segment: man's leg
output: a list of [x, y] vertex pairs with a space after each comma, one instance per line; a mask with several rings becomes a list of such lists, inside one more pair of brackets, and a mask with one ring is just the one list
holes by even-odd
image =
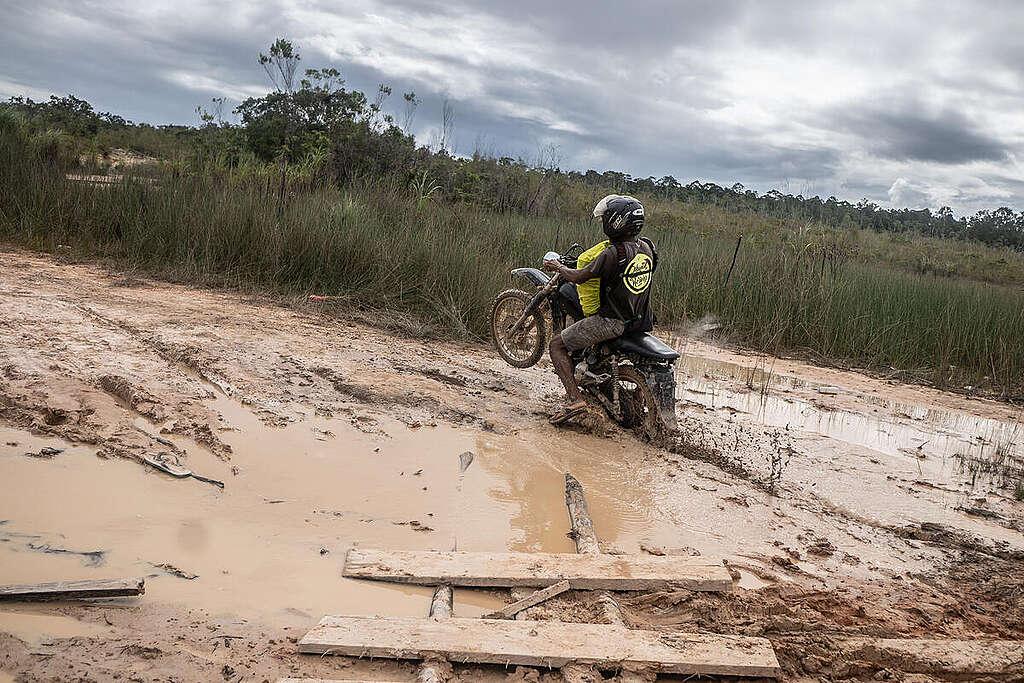
[[622, 321], [606, 319], [595, 315], [583, 319], [571, 325], [553, 338], [549, 346], [549, 351], [553, 366], [566, 391], [567, 397], [566, 407], [551, 420], [556, 424], [565, 419], [586, 409], [586, 403], [574, 377], [574, 368], [569, 352], [582, 350], [601, 342], [621, 335], [624, 327]]
[[586, 404], [584, 400], [574, 376], [574, 368], [567, 348], [560, 334], [554, 336], [549, 345], [550, 357], [556, 373], [565, 388], [567, 397], [567, 407], [575, 407]]

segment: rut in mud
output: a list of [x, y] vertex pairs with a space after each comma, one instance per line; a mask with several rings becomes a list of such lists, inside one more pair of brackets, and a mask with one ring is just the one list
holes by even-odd
[[[774, 642], [788, 677], [869, 678], [886, 669], [949, 678], [937, 667], [900, 661], [849, 644], [856, 636], [1024, 639], [1024, 509], [1006, 475], [1022, 459], [1019, 409], [784, 361], [768, 372], [763, 361], [692, 340], [680, 341], [680, 431], [665, 448], [644, 444], [606, 422], [559, 431], [544, 420], [559, 400], [555, 377], [544, 367], [515, 371], [484, 346], [405, 339], [339, 316], [343, 313], [134, 279], [125, 287], [119, 275], [19, 253], [3, 253], [0, 274], [0, 584], [132, 575], [148, 577], [146, 598], [91, 606], [0, 607], [0, 669], [25, 678], [131, 675], [147, 680], [174, 675], [189, 680], [272, 680], [278, 675], [330, 676], [411, 679], [412, 665], [351, 660], [326, 662], [297, 657], [293, 641], [326, 613], [425, 616], [431, 590], [352, 581], [339, 575], [349, 547], [573, 552], [563, 500], [563, 473], [570, 470], [583, 482], [604, 552], [697, 554], [727, 561], [739, 589], [724, 597], [676, 591], [624, 597], [630, 625], [767, 636]], [[592, 620], [597, 612], [586, 593], [569, 592], [534, 610], [570, 621]], [[475, 617], [506, 604], [508, 593], [456, 590], [455, 614]], [[224, 490], [193, 479], [175, 479], [144, 464], [157, 455], [225, 484]], [[506, 680], [500, 669], [455, 667], [462, 680]], [[993, 461], [997, 451], [1002, 469], [985, 472], [969, 463]]]

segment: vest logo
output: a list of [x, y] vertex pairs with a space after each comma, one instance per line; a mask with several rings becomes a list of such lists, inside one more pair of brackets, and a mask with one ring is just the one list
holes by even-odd
[[652, 278], [653, 266], [652, 259], [644, 253], [638, 253], [626, 267], [623, 272], [623, 281], [628, 290], [635, 294], [640, 294], [647, 290], [651, 284]]

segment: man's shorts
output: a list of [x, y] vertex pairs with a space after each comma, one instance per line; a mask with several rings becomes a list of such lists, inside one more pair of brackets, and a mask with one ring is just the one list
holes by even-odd
[[605, 318], [595, 314], [578, 321], [561, 331], [561, 338], [566, 347], [571, 351], [575, 352], [597, 344], [601, 342], [621, 336], [625, 328], [625, 323], [621, 320]]

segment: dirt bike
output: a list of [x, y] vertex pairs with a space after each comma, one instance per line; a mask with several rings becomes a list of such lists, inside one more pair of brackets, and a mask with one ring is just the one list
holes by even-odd
[[[575, 367], [575, 376], [581, 390], [597, 400], [614, 421], [652, 439], [666, 428], [676, 427], [674, 363], [680, 354], [653, 335], [637, 331], [571, 354]], [[518, 268], [511, 271], [512, 278], [523, 278], [533, 286], [534, 293], [515, 288], [502, 291], [493, 301], [490, 319], [492, 337], [499, 355], [512, 367], [527, 368], [538, 362], [547, 346], [549, 330], [545, 323], [545, 313], [550, 317], [550, 335], [559, 334], [567, 325], [584, 317], [575, 286], [557, 274], [551, 276], [535, 268]], [[575, 243], [563, 256], [549, 251], [543, 259], [558, 261], [570, 268], [576, 268], [578, 257], [583, 249]]]

